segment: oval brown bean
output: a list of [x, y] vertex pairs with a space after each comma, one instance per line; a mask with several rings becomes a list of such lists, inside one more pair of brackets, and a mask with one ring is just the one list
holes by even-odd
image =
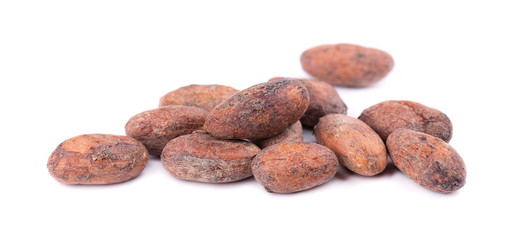
[[317, 142], [329, 148], [336, 153], [341, 164], [356, 173], [367, 176], [372, 176], [380, 173], [386, 168], [387, 162], [387, 155], [386, 148], [382, 140], [370, 127], [361, 121], [355, 118], [340, 114], [329, 114], [319, 119], [319, 123], [314, 127], [314, 132]]
[[208, 114], [204, 128], [208, 132], [217, 138], [226, 139], [250, 139], [255, 140], [268, 138], [278, 134], [301, 118], [307, 109], [309, 102], [309, 98], [308, 91], [302, 83], [296, 80], [283, 79], [276, 81], [268, 82], [255, 85], [236, 94], [227, 99], [216, 107]]
[[67, 184], [110, 184], [123, 182], [134, 178], [140, 174], [148, 162], [148, 154], [146, 148], [140, 143], [134, 139], [126, 136], [120, 136], [104, 134], [88, 134], [78, 136], [68, 139], [61, 143], [51, 155], [48, 160], [47, 166], [50, 173], [57, 181]]
[[363, 111], [359, 118], [377, 132], [384, 141], [390, 133], [399, 128], [405, 128], [426, 133], [433, 136], [438, 137], [447, 142], [451, 139], [453, 130], [452, 124], [447, 115], [438, 110], [413, 101], [406, 101], [390, 100], [371, 106]]
[[240, 91], [229, 86], [219, 85], [201, 85], [193, 84], [179, 88], [164, 95], [160, 100], [159, 106], [180, 105], [184, 105], [198, 107], [208, 111], [212, 110], [214, 107], [232, 95]]
[[252, 163], [252, 171], [255, 178], [268, 192], [283, 193], [289, 193], [301, 191], [312, 188], [327, 182], [334, 177], [338, 169], [339, 164], [336, 156], [331, 150], [323, 146], [314, 143], [306, 142], [293, 142], [274, 145], [263, 150], [255, 157]]
[[433, 191], [444, 193], [449, 193], [459, 189], [465, 185], [466, 173], [465, 165], [459, 154], [448, 144], [441, 139], [424, 133], [402, 128], [396, 130], [391, 133], [386, 142], [391, 159], [398, 168], [411, 179], [422, 186]]
[[302, 54], [300, 58], [303, 69], [308, 73], [318, 79], [336, 85], [350, 87], [367, 87], [377, 82], [387, 75], [393, 67], [394, 62], [391, 56], [387, 53], [377, 49], [364, 47], [351, 44], [337, 44], [333, 45], [321, 45], [307, 50]]
[[169, 142], [164, 149], [161, 157], [161, 161], [165, 169], [174, 177], [181, 179], [200, 182], [213, 183], [224, 183], [237, 181], [252, 176], [251, 169], [251, 160], [260, 150], [257, 146], [252, 143], [241, 140], [222, 140], [205, 133], [197, 133], [199, 132], [177, 137]]
[[140, 113], [130, 118], [125, 127], [126, 133], [129, 136], [136, 139], [145, 145], [151, 155], [160, 156], [162, 150], [167, 143], [172, 139], [185, 134], [188, 134], [196, 130], [201, 129], [205, 121], [207, 115], [207, 111], [196, 107], [178, 105], [176, 106], [169, 106], [161, 107]]

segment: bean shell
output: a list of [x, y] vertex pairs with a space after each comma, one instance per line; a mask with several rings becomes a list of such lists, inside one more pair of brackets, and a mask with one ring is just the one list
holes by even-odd
[[367, 176], [372, 176], [380, 173], [387, 167], [387, 154], [385, 145], [379, 136], [367, 125], [358, 119], [341, 114], [329, 114], [319, 119], [319, 123], [315, 126], [314, 131], [317, 142], [331, 149], [338, 157], [340, 163], [347, 168], [356, 173]]
[[251, 169], [251, 160], [260, 150], [257, 146], [252, 143], [241, 140], [222, 140], [205, 133], [198, 133], [198, 132], [178, 137], [174, 139], [167, 144], [162, 153], [161, 160], [164, 168], [173, 176], [177, 178], [192, 181], [211, 183], [224, 183], [237, 181], [252, 176]]
[[297, 121], [296, 123], [287, 128], [279, 134], [274, 136], [270, 138], [265, 139], [256, 141], [255, 144], [257, 144], [262, 149], [276, 144], [292, 142], [296, 142], [303, 141], [303, 129], [302, 125], [300, 121]]
[[276, 81], [268, 82], [255, 85], [232, 96], [217, 106], [208, 114], [204, 128], [208, 132], [217, 138], [226, 139], [249, 139], [253, 140], [264, 139], [274, 136], [278, 134], [301, 118], [307, 109], [309, 102], [309, 95], [307, 90], [303, 84], [296, 80], [283, 79]]
[[167, 106], [154, 109], [140, 113], [130, 118], [125, 127], [126, 135], [136, 139], [145, 145], [151, 155], [160, 156], [161, 152], [164, 147], [170, 140], [182, 135], [188, 134], [196, 130], [201, 129], [205, 121], [207, 115], [207, 111], [196, 107], [178, 105], [176, 106]]
[[401, 128], [405, 128], [426, 133], [433, 136], [438, 137], [447, 142], [451, 139], [453, 130], [452, 124], [447, 115], [438, 110], [413, 101], [394, 100], [390, 100], [371, 106], [363, 111], [359, 118], [377, 132], [383, 140], [386, 140], [388, 136], [395, 130]]
[[304, 51], [300, 58], [303, 69], [308, 73], [316, 78], [334, 85], [350, 87], [367, 87], [379, 81], [388, 74], [394, 65], [393, 58], [387, 53], [377, 49], [364, 47], [351, 44], [337, 44], [333, 45], [321, 45]]
[[179, 88], [164, 95], [160, 100], [159, 106], [180, 105], [192, 106], [201, 108], [207, 111], [211, 110], [217, 105], [232, 95], [240, 91], [229, 86], [219, 85], [203, 85], [193, 84]]
[[[318, 122], [319, 118], [327, 114], [338, 113], [343, 114], [347, 114], [347, 107], [339, 95], [335, 88], [331, 85], [325, 82], [319, 80], [307, 79], [300, 79], [292, 78], [301, 82], [302, 82], [307, 89], [309, 93], [309, 105], [305, 113], [300, 120], [303, 125], [311, 128], [315, 126]], [[270, 80], [270, 82], [274, 80], [285, 79], [281, 77], [277, 77]]]
[[391, 133], [387, 140], [387, 146], [390, 156], [396, 167], [411, 179], [422, 186], [433, 191], [444, 193], [449, 193], [457, 190], [465, 185], [466, 173], [466, 168], [462, 159], [455, 149], [441, 139], [424, 133], [402, 128], [396, 130]]
[[268, 192], [283, 193], [289, 193], [301, 191], [309, 189], [325, 183], [334, 177], [338, 169], [339, 164], [336, 156], [331, 150], [323, 146], [314, 143], [306, 142], [292, 142], [290, 143], [277, 144], [262, 150], [254, 159], [252, 163], [252, 171], [255, 178]]
[[146, 148], [136, 140], [126, 136], [120, 136], [104, 134], [86, 134], [67, 139], [58, 146], [49, 157], [47, 165], [49, 172], [57, 181], [67, 184], [110, 184], [123, 182], [134, 178], [140, 174], [148, 162], [148, 154]]

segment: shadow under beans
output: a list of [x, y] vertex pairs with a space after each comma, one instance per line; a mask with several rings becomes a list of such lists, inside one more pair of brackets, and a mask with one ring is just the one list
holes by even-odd
[[110, 189], [123, 186], [127, 186], [132, 185], [134, 181], [138, 181], [142, 177], [139, 175], [135, 177], [125, 181], [113, 183], [87, 184], [65, 184], [57, 182], [58, 185], [59, 183], [62, 187], [72, 189], [86, 189], [95, 190], [106, 189]]
[[352, 171], [341, 165], [340, 166], [337, 173], [336, 172], [335, 178], [341, 180], [341, 181], [345, 181], [354, 176], [362, 177], [367, 178], [372, 178], [376, 179], [379, 178], [390, 177], [394, 175], [395, 173], [399, 171], [399, 170], [393, 163], [389, 158], [387, 164], [387, 165], [384, 171], [374, 176], [364, 176], [356, 173]]
[[203, 182], [191, 180], [188, 180], [177, 178], [168, 174], [170, 178], [170, 181], [178, 182], [178, 183], [186, 185], [190, 185], [192, 187], [196, 187], [194, 188], [200, 187], [204, 188], [210, 186], [208, 187], [217, 188], [221, 188], [223, 189], [228, 188], [241, 187], [240, 186], [257, 184], [256, 181], [253, 176], [248, 177], [237, 181], [229, 182], [223, 182], [219, 183], [215, 182]]
[[372, 177], [380, 178], [383, 177], [390, 177], [394, 175], [395, 173], [399, 171], [399, 169], [392, 163], [394, 162], [388, 161], [387, 165], [384, 171]]
[[335, 178], [336, 178], [342, 181], [346, 181], [350, 176], [348, 175], [354, 174], [353, 172], [344, 167], [340, 165], [340, 166], [337, 172], [336, 173]]

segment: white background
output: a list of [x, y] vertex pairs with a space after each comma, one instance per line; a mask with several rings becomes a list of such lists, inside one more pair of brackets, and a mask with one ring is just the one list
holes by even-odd
[[[519, 239], [519, 132], [518, 114], [520, 67], [519, 7], [512, 1], [381, 1], [219, 1], [96, 1], [7, 1], [0, 1], [1, 156], [0, 239], [363, 239], [472, 239]], [[58, 183], [46, 171], [47, 158], [59, 143], [70, 137], [86, 133], [124, 134], [124, 125], [131, 116], [156, 107], [161, 95], [187, 84], [221, 84], [243, 89], [276, 76], [309, 77], [300, 67], [299, 56], [307, 48], [326, 43], [352, 43], [384, 50], [394, 56], [395, 66], [389, 75], [373, 87], [362, 89], [337, 88], [348, 108], [348, 115], [356, 117], [367, 107], [385, 100], [398, 99], [413, 100], [441, 110], [449, 116], [454, 126], [454, 134], [450, 143], [464, 159], [467, 167], [467, 184], [454, 194], [439, 194], [420, 187], [392, 166], [377, 177], [362, 177], [342, 169], [331, 182], [304, 192], [283, 195], [267, 193], [253, 178], [235, 183], [217, 185], [182, 181], [169, 176], [157, 158], [152, 158], [140, 176], [126, 183], [103, 186], [69, 186]], [[307, 131], [306, 140], [313, 140], [312, 135]]]

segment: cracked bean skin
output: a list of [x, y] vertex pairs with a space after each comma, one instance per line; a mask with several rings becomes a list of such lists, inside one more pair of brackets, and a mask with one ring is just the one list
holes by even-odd
[[252, 143], [242, 140], [226, 140], [218, 139], [206, 133], [200, 132], [190, 134], [178, 137], [169, 142], [164, 149], [161, 156], [161, 161], [164, 168], [173, 176], [180, 179], [199, 182], [212, 183], [225, 183], [238, 181], [252, 176], [251, 167], [251, 161], [260, 150], [257, 146]]
[[459, 189], [465, 185], [466, 173], [466, 168], [462, 158], [453, 147], [441, 139], [424, 133], [408, 129], [400, 128], [391, 133], [386, 142], [389, 154], [396, 167], [416, 183], [430, 190], [442, 193], [450, 193]]
[[268, 82], [255, 85], [240, 92], [235, 94], [217, 106], [208, 114], [203, 129], [215, 137], [223, 139], [248, 139], [252, 140], [265, 139], [274, 136], [278, 134], [301, 118], [305, 112], [309, 104], [309, 95], [307, 90], [303, 84], [297, 80], [285, 79]]
[[303, 129], [302, 125], [300, 121], [297, 121], [296, 123], [290, 126], [283, 131], [281, 133], [270, 138], [265, 139], [256, 141], [255, 142], [256, 145], [263, 149], [270, 146], [282, 143], [295, 142], [303, 141]]
[[[314, 127], [318, 122], [319, 118], [327, 114], [338, 113], [343, 114], [347, 114], [347, 107], [339, 95], [335, 88], [331, 85], [325, 82], [319, 80], [307, 79], [300, 79], [292, 78], [301, 81], [307, 89], [309, 93], [309, 105], [305, 113], [300, 120], [303, 125], [310, 128]], [[270, 81], [283, 79], [285, 78], [280, 77], [276, 77], [271, 79]]]
[[358, 119], [341, 114], [329, 114], [319, 119], [319, 123], [314, 127], [314, 132], [317, 142], [331, 149], [337, 156], [341, 165], [358, 174], [366, 176], [372, 176], [380, 173], [387, 167], [387, 153], [385, 145], [379, 136], [367, 125]]
[[134, 178], [140, 174], [148, 162], [148, 153], [145, 147], [138, 141], [130, 137], [104, 134], [86, 134], [67, 139], [58, 146], [49, 157], [47, 165], [49, 172], [53, 178], [62, 183], [67, 184], [110, 184], [123, 182]]
[[394, 65], [393, 58], [387, 53], [377, 49], [360, 46], [352, 44], [331, 44], [313, 47], [303, 52], [300, 59], [303, 69], [308, 73], [316, 78], [334, 85], [359, 88], [363, 87], [367, 87], [374, 84], [379, 81], [389, 73]]
[[205, 121], [208, 112], [200, 108], [180, 105], [170, 106], [161, 107], [140, 113], [130, 118], [125, 127], [126, 135], [136, 139], [145, 145], [151, 155], [160, 156], [163, 148], [170, 140], [182, 135], [192, 133], [193, 131], [201, 129]]
[[438, 110], [413, 101], [397, 100], [389, 100], [372, 106], [364, 110], [359, 117], [359, 119], [366, 123], [380, 135], [383, 140], [386, 140], [389, 135], [395, 130], [399, 128], [405, 128], [426, 133], [427, 134], [440, 138], [447, 142], [451, 139], [453, 130], [452, 124], [447, 115]]
[[331, 150], [318, 144], [307, 142], [293, 142], [274, 145], [264, 149], [253, 159], [252, 166], [252, 171], [255, 178], [268, 192], [281, 193], [291, 193], [309, 189], [325, 183], [332, 179], [335, 175], [339, 166], [337, 158]]
[[239, 91], [239, 90], [228, 86], [213, 84], [215, 85], [205, 85], [191, 84], [193, 85], [184, 86], [168, 93], [161, 97], [160, 101], [159, 106], [180, 105], [192, 106], [201, 108], [207, 111], [211, 111], [213, 108], [226, 99]]

